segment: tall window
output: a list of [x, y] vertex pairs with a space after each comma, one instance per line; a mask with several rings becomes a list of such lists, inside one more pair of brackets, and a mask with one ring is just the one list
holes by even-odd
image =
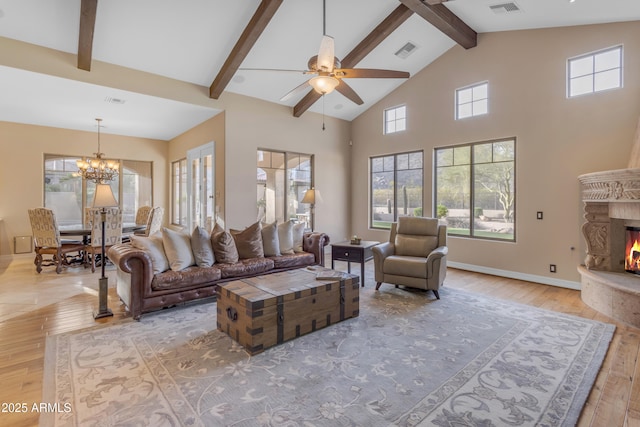
[[313, 228], [310, 205], [300, 203], [306, 191], [312, 187], [313, 167], [313, 155], [259, 149], [257, 153], [257, 219], [268, 222], [291, 220], [298, 223], [304, 222], [309, 228]]
[[434, 184], [435, 204], [434, 215], [441, 219], [448, 227], [448, 234], [479, 238], [515, 241], [515, 198], [516, 194], [515, 179], [515, 138], [435, 149], [435, 180]]
[[400, 106], [384, 110], [384, 133], [387, 134], [398, 132], [406, 130], [406, 106]]
[[187, 205], [188, 201], [187, 192], [187, 159], [185, 158], [172, 162], [171, 166], [172, 174], [171, 178], [172, 186], [172, 203], [171, 222], [176, 225], [187, 226]]
[[398, 216], [423, 216], [423, 151], [395, 154], [370, 158], [370, 228], [378, 228], [389, 229], [392, 222], [397, 221]]
[[[53, 210], [60, 225], [77, 225], [82, 223], [84, 207], [91, 207], [96, 184], [90, 181], [85, 181], [78, 175], [76, 161], [81, 157], [50, 154], [44, 154], [44, 205]], [[119, 175], [109, 183], [118, 202], [123, 212], [123, 223], [135, 222], [135, 214], [138, 207], [145, 205], [152, 205], [152, 163], [143, 161], [120, 160]]]
[[483, 82], [477, 84], [457, 89], [455, 94], [456, 98], [456, 120], [481, 115], [488, 113], [488, 82]]
[[572, 97], [595, 92], [622, 87], [622, 45], [569, 59], [567, 66], [568, 77], [567, 80], [567, 91], [568, 97]]

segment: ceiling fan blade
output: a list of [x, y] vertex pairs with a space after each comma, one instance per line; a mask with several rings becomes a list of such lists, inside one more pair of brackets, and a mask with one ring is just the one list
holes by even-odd
[[387, 70], [379, 69], [371, 69], [355, 68], [353, 69], [338, 69], [334, 70], [334, 74], [338, 77], [345, 78], [410, 78], [410, 73], [402, 71]]
[[358, 105], [362, 105], [364, 102], [350, 86], [343, 80], [339, 80], [339, 84], [337, 85], [336, 90], [349, 99]]
[[305, 91], [310, 88], [309, 81], [307, 80], [284, 95], [279, 101], [284, 102], [301, 93]]
[[305, 74], [309, 73], [309, 70], [289, 69], [284, 69], [262, 68], [238, 68], [238, 71], [265, 71], [286, 72], [294, 72], [298, 73]]
[[333, 71], [334, 61], [334, 39], [330, 36], [324, 35], [322, 39], [318, 55], [317, 62], [317, 69], [320, 70], [329, 72]]

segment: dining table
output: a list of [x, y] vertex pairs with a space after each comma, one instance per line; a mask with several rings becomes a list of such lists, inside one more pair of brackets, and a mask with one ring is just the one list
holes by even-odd
[[[77, 224], [73, 225], [63, 225], [59, 226], [59, 231], [61, 236], [75, 236], [82, 237], [83, 244], [88, 245], [90, 242], [90, 238], [92, 233], [92, 229], [90, 226], [86, 226], [82, 224]], [[133, 234], [136, 232], [143, 231], [146, 229], [146, 225], [138, 225], [134, 223], [124, 223], [122, 229], [123, 236], [126, 235]]]

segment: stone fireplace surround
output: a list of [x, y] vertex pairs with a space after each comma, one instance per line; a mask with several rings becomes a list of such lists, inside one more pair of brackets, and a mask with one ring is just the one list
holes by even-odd
[[640, 276], [624, 271], [625, 243], [625, 227], [630, 226], [640, 227], [640, 168], [635, 168], [592, 173], [579, 176], [579, 180], [582, 186], [582, 198], [584, 202], [585, 220], [582, 229], [587, 245], [587, 255], [583, 266], [577, 267], [581, 277], [581, 298], [587, 305], [608, 316], [632, 326], [640, 328]]

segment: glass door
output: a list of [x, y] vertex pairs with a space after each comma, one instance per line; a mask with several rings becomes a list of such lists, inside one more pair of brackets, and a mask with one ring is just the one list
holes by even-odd
[[214, 168], [215, 160], [215, 143], [212, 142], [193, 149], [187, 152], [187, 160], [189, 167], [188, 180], [187, 184], [188, 188], [188, 210], [187, 214], [188, 220], [187, 226], [189, 232], [197, 225], [198, 225], [210, 231], [215, 224], [215, 172]]

